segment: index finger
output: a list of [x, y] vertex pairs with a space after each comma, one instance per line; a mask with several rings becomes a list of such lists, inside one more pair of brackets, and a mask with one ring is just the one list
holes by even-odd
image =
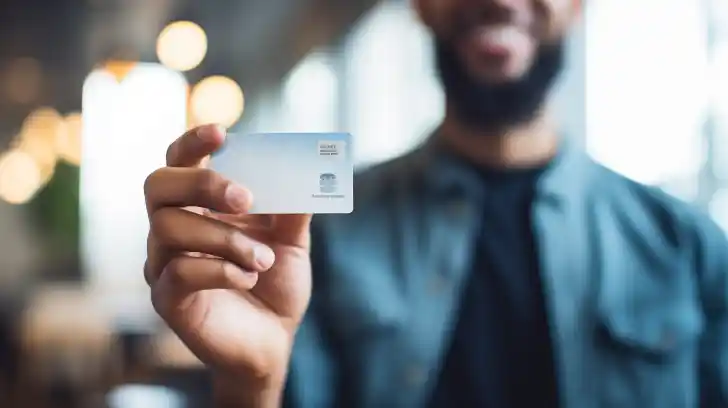
[[226, 135], [225, 129], [217, 125], [204, 125], [188, 131], [172, 143], [167, 150], [166, 159], [167, 165], [171, 167], [192, 167], [199, 166], [205, 158], [218, 149], [224, 142]]

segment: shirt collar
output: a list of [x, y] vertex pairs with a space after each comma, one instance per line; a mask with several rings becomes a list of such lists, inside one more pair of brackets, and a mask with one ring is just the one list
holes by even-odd
[[[468, 166], [457, 158], [445, 153], [441, 147], [430, 137], [417, 153], [417, 164], [420, 168], [425, 187], [436, 194], [449, 196], [456, 195], [474, 196], [475, 199], [485, 199], [488, 192], [483, 190], [483, 185], [478, 175]], [[583, 196], [583, 191], [587, 184], [588, 173], [591, 168], [587, 154], [572, 140], [564, 137], [560, 145], [558, 154], [540, 177], [537, 186], [537, 198], [558, 205], [574, 202]]]

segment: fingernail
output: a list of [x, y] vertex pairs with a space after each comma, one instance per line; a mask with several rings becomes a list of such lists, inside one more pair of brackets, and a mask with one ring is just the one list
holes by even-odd
[[254, 256], [255, 261], [262, 270], [267, 270], [271, 268], [275, 260], [275, 255], [273, 251], [269, 248], [265, 246], [257, 246], [253, 248]]
[[201, 141], [208, 143], [218, 142], [221, 134], [223, 139], [226, 134], [226, 130], [222, 127], [218, 125], [208, 125], [198, 128], [197, 135]]
[[224, 194], [226, 202], [234, 209], [240, 211], [246, 211], [251, 200], [249, 195], [247, 191], [231, 183], [226, 189]]

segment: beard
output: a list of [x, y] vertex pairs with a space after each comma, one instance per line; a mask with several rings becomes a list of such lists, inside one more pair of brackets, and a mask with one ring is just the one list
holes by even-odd
[[540, 47], [533, 64], [526, 74], [516, 80], [507, 83], [491, 84], [478, 80], [471, 75], [453, 47], [443, 42], [435, 41], [435, 52], [437, 71], [448, 103], [453, 110], [453, 114], [466, 125], [476, 129], [499, 130], [526, 123], [537, 116], [548, 98], [550, 90], [557, 80], [564, 65], [564, 45], [560, 43], [557, 45]]

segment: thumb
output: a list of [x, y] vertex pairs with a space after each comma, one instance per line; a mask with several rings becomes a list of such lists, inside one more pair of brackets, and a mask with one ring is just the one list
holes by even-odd
[[309, 249], [310, 245], [310, 226], [312, 218], [312, 214], [283, 214], [277, 215], [273, 218], [273, 228], [276, 240], [283, 244], [287, 245], [296, 246]]

